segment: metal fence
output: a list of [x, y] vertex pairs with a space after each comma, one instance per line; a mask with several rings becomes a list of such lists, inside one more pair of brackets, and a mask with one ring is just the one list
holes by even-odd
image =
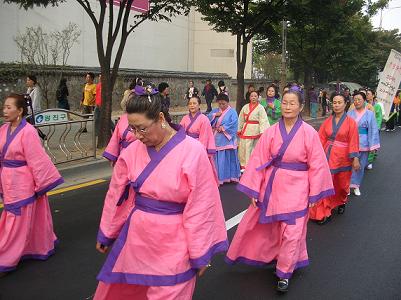
[[88, 114], [85, 115], [62, 109], [48, 109], [35, 114], [35, 127], [42, 132], [42, 140], [44, 148], [54, 163], [58, 164], [90, 158], [96, 158], [96, 137], [94, 119], [94, 114]]

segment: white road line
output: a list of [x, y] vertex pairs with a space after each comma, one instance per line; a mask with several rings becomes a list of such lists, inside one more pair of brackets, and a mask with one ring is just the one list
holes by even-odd
[[229, 230], [238, 224], [240, 224], [239, 223], [246, 212], [246, 210], [243, 211], [230, 219], [225, 222], [227, 231]]

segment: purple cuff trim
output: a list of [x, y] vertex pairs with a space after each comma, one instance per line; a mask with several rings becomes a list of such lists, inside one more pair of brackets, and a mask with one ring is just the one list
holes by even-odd
[[110, 238], [106, 237], [104, 233], [103, 233], [101, 229], [99, 229], [97, 237], [97, 241], [101, 244], [105, 246], [109, 246], [112, 245], [115, 240], [115, 239]]
[[209, 264], [212, 257], [216, 254], [220, 252], [223, 252], [228, 250], [229, 244], [227, 240], [226, 241], [222, 241], [214, 245], [202, 256], [198, 258], [194, 259], [190, 259], [190, 263], [192, 268], [199, 269]]
[[207, 153], [210, 154], [216, 154], [217, 150], [216, 152], [216, 149], [207, 149]]
[[309, 202], [311, 203], [315, 203], [322, 199], [330, 196], [335, 195], [335, 193], [334, 189], [329, 189], [327, 190], [322, 192], [317, 195], [311, 196], [309, 196]]
[[[290, 279], [292, 276], [293, 272], [285, 273], [281, 271], [278, 269], [276, 269], [276, 275], [281, 279]], [[299, 261], [295, 266], [294, 271], [300, 268], [301, 268], [305, 267], [309, 265], [309, 260], [305, 260], [303, 261]]]
[[251, 198], [259, 199], [259, 193], [254, 190], [251, 189], [244, 185], [240, 183], [238, 183], [236, 187], [237, 190], [245, 194]]
[[258, 267], [263, 267], [277, 263], [276, 262], [276, 260], [274, 260], [270, 262], [265, 262], [249, 259], [245, 257], [239, 257], [234, 260], [232, 260], [226, 256], [225, 259], [224, 259], [226, 263], [230, 265], [234, 265], [240, 263]]
[[[55, 240], [54, 243], [54, 248], [50, 250], [47, 254], [43, 255], [35, 254], [28, 254], [21, 257], [19, 262], [25, 260], [31, 259], [38, 260], [46, 260], [55, 253], [55, 249], [56, 245], [60, 242], [57, 240]], [[12, 271], [16, 269], [18, 264], [17, 265], [8, 267], [6, 266], [0, 266], [0, 272], [8, 272]]]
[[349, 154], [349, 158], [352, 158], [359, 157], [359, 152], [353, 152]]
[[53, 189], [57, 186], [64, 183], [64, 179], [61, 177], [43, 189], [37, 192], [36, 191], [37, 196], [41, 196], [45, 194], [49, 191]]
[[335, 169], [330, 169], [331, 174], [336, 174], [342, 172], [350, 171], [352, 170], [352, 166], [344, 166], [346, 167], [342, 167]]
[[107, 283], [114, 283], [135, 284], [149, 286], [172, 286], [188, 281], [194, 277], [197, 273], [197, 269], [189, 269], [188, 271], [181, 273], [173, 275], [156, 275], [134, 274], [118, 272], [112, 272], [109, 276], [101, 272], [97, 278], [98, 280]]
[[[269, 216], [262, 215], [262, 211], [261, 210], [261, 214], [259, 218], [259, 223], [263, 224], [277, 222], [284, 222], [289, 225], [295, 225], [296, 223], [296, 219], [301, 218], [306, 216], [308, 212], [308, 208], [302, 210], [288, 213], [277, 214]], [[257, 206], [262, 210], [262, 206], [262, 202], [257, 202]]]
[[114, 162], [117, 161], [118, 157], [113, 155], [108, 152], [104, 151], [103, 156], [104, 157], [109, 160]]
[[30, 204], [34, 202], [37, 198], [36, 194], [26, 199], [20, 200], [20, 201], [9, 204], [4, 204], [4, 209], [9, 212], [12, 213], [17, 216], [21, 216], [21, 208]]

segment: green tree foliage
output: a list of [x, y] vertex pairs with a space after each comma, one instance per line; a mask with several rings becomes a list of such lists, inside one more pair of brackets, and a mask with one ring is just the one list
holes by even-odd
[[[113, 5], [114, 0], [100, 0], [95, 2], [87, 0], [76, 0], [91, 20], [95, 29], [97, 44], [97, 49], [99, 64], [101, 68], [102, 78], [102, 107], [100, 119], [100, 132], [98, 140], [98, 147], [101, 148], [106, 146], [111, 136], [110, 122], [112, 107], [112, 94], [117, 77], [120, 64], [126, 43], [128, 37], [146, 21], [158, 21], [162, 20], [170, 22], [173, 17], [180, 14], [187, 14], [193, 1], [185, 0], [175, 0], [171, 1], [161, 0], [154, 0], [150, 1], [150, 8], [148, 12], [144, 13], [135, 13], [130, 9], [134, 0], [124, 0], [120, 1], [120, 6]], [[66, 0], [45, 0], [41, 1], [37, 0], [3, 0], [4, 2], [17, 4], [26, 9], [32, 8], [34, 6], [46, 6], [51, 5], [56, 6]], [[97, 15], [93, 9], [92, 5], [96, 5], [100, 6], [100, 11]]]
[[244, 74], [247, 58], [248, 45], [252, 39], [257, 34], [263, 32], [266, 37], [276, 36], [277, 34], [273, 27], [282, 19], [285, 8], [286, 1], [282, 0], [258, 1], [243, 0], [245, 1], [229, 0], [222, 0], [218, 1], [208, 0], [196, 0], [195, 3], [198, 11], [204, 16], [202, 19], [208, 22], [211, 27], [218, 32], [229, 32], [237, 38], [236, 49], [237, 75], [237, 111], [241, 109], [244, 103]]

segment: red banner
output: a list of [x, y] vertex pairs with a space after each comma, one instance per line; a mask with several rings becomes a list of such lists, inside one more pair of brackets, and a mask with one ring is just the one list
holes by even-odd
[[[149, 0], [134, 0], [131, 6], [131, 10], [144, 13], [148, 12], [150, 8]], [[113, 1], [114, 5], [119, 6], [120, 6], [121, 1]]]

